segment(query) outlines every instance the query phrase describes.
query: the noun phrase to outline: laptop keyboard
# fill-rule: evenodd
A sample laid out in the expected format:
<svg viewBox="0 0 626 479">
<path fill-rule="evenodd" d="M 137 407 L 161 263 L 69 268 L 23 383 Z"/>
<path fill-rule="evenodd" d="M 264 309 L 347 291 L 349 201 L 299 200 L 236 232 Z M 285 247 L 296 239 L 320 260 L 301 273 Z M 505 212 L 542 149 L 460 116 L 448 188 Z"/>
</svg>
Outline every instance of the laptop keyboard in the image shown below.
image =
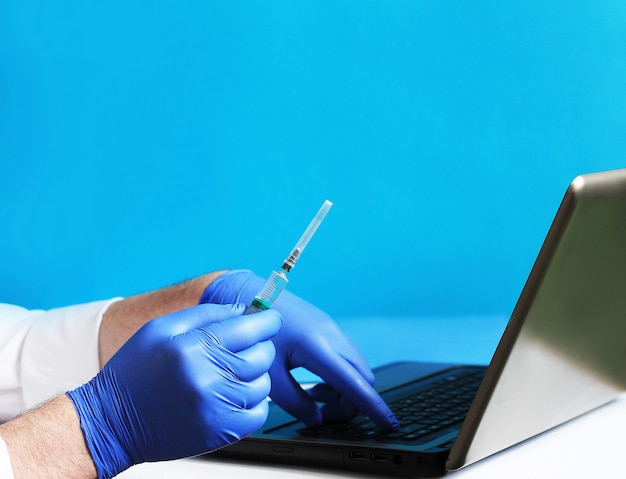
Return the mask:
<svg viewBox="0 0 626 479">
<path fill-rule="evenodd" d="M 325 424 L 316 428 L 305 428 L 298 431 L 305 435 L 350 440 L 360 440 L 370 438 L 388 441 L 410 443 L 420 441 L 433 434 L 459 428 L 467 413 L 485 372 L 485 368 L 463 368 L 431 381 L 426 388 L 418 390 L 407 396 L 392 400 L 388 404 L 401 425 L 399 429 L 389 432 L 382 431 L 369 418 L 361 416 L 347 423 L 333 424 Z"/>
</svg>

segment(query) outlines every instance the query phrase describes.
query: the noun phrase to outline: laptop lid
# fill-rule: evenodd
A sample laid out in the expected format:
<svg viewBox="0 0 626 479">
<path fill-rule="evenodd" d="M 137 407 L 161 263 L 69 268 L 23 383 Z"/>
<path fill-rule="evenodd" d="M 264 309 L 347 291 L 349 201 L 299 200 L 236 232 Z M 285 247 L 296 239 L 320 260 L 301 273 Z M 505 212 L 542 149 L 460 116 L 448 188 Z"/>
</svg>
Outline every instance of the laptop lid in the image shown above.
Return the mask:
<svg viewBox="0 0 626 479">
<path fill-rule="evenodd" d="M 626 386 L 626 169 L 579 176 L 570 184 L 478 392 L 447 461 L 446 468 L 455 469 L 470 464 L 565 422 L 615 398 Z"/>
</svg>

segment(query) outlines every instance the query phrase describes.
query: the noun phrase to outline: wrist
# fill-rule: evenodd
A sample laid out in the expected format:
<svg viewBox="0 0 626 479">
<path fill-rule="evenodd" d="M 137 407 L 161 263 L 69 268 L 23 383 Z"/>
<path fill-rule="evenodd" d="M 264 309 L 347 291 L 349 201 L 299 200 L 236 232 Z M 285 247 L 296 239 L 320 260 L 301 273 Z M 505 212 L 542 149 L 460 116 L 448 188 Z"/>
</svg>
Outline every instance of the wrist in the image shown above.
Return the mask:
<svg viewBox="0 0 626 479">
<path fill-rule="evenodd" d="M 107 479 L 112 478 L 138 461 L 133 461 L 129 454 L 122 448 L 111 426 L 114 422 L 119 428 L 123 428 L 124 424 L 119 424 L 119 414 L 115 414 L 115 410 L 118 406 L 114 400 L 101 401 L 98 392 L 98 386 L 101 380 L 101 372 L 96 377 L 82 386 L 66 393 L 76 411 L 87 448 L 95 466 L 99 479 Z"/>
<path fill-rule="evenodd" d="M 103 367 L 106 363 L 125 342 L 145 324 L 151 320 L 198 304 L 199 300 L 208 286 L 223 274 L 226 270 L 222 270 L 202 275 L 193 279 L 154 291 L 129 297 L 110 305 L 103 316 L 98 338 L 100 367 Z"/>
<path fill-rule="evenodd" d="M 92 479 L 97 477 L 97 472 L 79 425 L 79 419 L 71 401 L 63 395 L 54 398 L 38 407 L 0 426 L 0 431 L 8 449 L 15 479 L 38 477 L 62 477 L 70 479 Z"/>
</svg>

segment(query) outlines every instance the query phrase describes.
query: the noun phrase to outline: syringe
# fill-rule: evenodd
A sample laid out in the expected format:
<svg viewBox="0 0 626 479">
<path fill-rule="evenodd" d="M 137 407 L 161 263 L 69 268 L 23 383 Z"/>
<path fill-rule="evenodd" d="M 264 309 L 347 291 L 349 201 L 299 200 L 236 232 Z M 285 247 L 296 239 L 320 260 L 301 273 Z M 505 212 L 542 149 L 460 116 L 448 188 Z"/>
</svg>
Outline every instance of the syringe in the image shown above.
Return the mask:
<svg viewBox="0 0 626 479">
<path fill-rule="evenodd" d="M 273 271 L 261 289 L 256 295 L 244 314 L 250 314 L 265 310 L 270 308 L 278 296 L 288 283 L 287 273 L 289 273 L 297 261 L 313 235 L 332 206 L 332 202 L 326 200 L 302 235 L 289 255 L 284 261 L 283 265 L 279 271 Z"/>
</svg>

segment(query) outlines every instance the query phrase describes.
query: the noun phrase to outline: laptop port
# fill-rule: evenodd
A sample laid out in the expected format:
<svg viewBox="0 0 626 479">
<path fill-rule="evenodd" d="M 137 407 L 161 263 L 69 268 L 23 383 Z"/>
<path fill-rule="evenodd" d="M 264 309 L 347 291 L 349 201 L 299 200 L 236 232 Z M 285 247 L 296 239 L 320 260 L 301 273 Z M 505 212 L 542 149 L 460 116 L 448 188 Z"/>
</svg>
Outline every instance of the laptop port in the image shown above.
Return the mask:
<svg viewBox="0 0 626 479">
<path fill-rule="evenodd" d="M 362 461 L 366 461 L 367 457 L 366 453 L 357 451 L 349 451 L 349 458 L 353 460 Z"/>
<path fill-rule="evenodd" d="M 371 460 L 375 462 L 384 463 L 388 462 L 388 456 L 384 454 L 374 453 L 372 453 L 371 456 Z"/>
</svg>

